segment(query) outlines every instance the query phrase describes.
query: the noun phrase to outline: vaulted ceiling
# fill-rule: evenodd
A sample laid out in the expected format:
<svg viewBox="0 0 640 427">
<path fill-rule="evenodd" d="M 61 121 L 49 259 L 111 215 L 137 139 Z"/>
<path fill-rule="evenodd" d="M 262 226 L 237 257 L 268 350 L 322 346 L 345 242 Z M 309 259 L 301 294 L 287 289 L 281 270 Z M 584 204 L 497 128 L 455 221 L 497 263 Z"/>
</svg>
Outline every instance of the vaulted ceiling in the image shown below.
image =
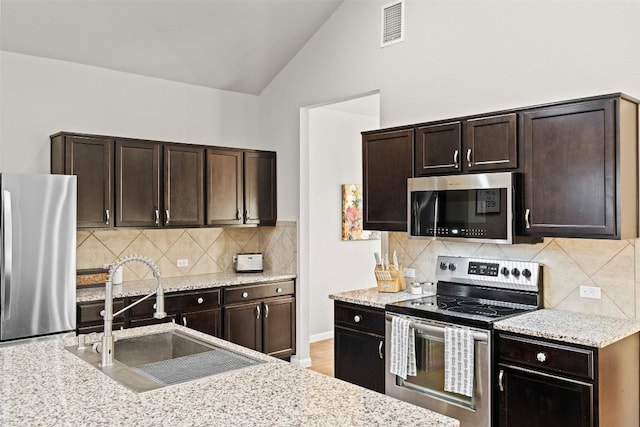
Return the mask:
<svg viewBox="0 0 640 427">
<path fill-rule="evenodd" d="M 340 5 L 343 0 L 0 0 L 0 50 L 61 60 L 208 87 L 250 94 L 259 94 L 304 45 Z"/>
</svg>

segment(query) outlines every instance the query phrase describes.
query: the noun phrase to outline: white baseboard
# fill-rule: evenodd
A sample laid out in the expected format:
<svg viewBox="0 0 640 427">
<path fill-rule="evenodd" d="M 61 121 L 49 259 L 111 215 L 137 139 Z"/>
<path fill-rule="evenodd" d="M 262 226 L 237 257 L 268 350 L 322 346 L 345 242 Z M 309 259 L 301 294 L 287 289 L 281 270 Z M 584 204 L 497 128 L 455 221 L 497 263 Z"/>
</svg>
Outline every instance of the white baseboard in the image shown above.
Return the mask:
<svg viewBox="0 0 640 427">
<path fill-rule="evenodd" d="M 291 363 L 302 368 L 307 368 L 312 366 L 312 361 L 310 357 L 304 358 L 299 358 L 299 357 L 295 355 L 291 357 Z"/>
<path fill-rule="evenodd" d="M 328 339 L 332 339 L 334 337 L 334 333 L 333 331 L 329 331 L 327 332 L 311 335 L 309 338 L 309 342 L 311 343 Z"/>
</svg>

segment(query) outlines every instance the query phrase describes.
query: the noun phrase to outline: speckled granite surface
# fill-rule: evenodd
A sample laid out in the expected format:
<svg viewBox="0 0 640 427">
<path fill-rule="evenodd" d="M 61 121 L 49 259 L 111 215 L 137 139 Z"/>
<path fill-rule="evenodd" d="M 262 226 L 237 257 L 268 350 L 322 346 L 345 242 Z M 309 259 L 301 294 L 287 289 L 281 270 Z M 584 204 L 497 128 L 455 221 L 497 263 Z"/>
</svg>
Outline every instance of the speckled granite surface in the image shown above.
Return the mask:
<svg viewBox="0 0 640 427">
<path fill-rule="evenodd" d="M 263 364 L 141 394 L 137 394 L 120 385 L 63 348 L 75 340 L 55 340 L 0 348 L 0 426 L 85 426 L 129 425 L 142 426 L 176 425 L 185 426 L 252 426 L 257 425 L 280 426 L 459 426 L 457 421 L 422 408 L 290 364 L 209 336 L 188 330 L 192 334 L 218 345 L 267 361 Z M 116 338 L 175 329 L 187 329 L 173 323 L 114 332 Z M 92 334 L 86 342 L 99 339 L 99 334 Z"/>
<path fill-rule="evenodd" d="M 243 274 L 225 273 L 219 273 L 171 278 L 161 278 L 165 292 L 174 292 L 188 290 L 204 289 L 237 285 L 255 283 L 260 283 L 271 282 L 295 279 L 296 275 L 274 272 L 265 272 L 261 273 L 247 273 Z M 114 297 L 118 298 L 130 296 L 146 295 L 157 287 L 157 283 L 155 279 L 131 281 L 126 281 L 121 285 L 114 285 Z M 76 297 L 77 302 L 86 302 L 90 301 L 103 300 L 105 293 L 104 287 L 94 287 L 96 288 L 78 289 Z"/>
<path fill-rule="evenodd" d="M 494 324 L 494 329 L 561 341 L 569 343 L 586 345 L 598 348 L 602 348 L 628 336 L 640 331 L 640 322 L 581 313 L 547 309 L 543 309 L 499 321 Z"/>
<path fill-rule="evenodd" d="M 424 297 L 429 295 L 433 295 L 433 293 L 416 295 L 412 294 L 407 290 L 394 293 L 379 292 L 377 287 L 376 287 L 338 293 L 329 295 L 330 299 L 367 306 L 382 308 L 387 304 L 399 301 Z"/>
</svg>

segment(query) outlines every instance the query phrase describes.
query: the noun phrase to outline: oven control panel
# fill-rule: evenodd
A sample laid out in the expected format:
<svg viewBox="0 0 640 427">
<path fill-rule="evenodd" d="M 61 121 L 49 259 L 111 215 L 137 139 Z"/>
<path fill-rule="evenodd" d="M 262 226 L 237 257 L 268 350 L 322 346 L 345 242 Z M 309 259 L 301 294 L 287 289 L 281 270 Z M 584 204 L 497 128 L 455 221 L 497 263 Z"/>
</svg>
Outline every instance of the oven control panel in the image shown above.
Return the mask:
<svg viewBox="0 0 640 427">
<path fill-rule="evenodd" d="M 507 288 L 537 291 L 542 282 L 542 267 L 541 263 L 520 261 L 487 259 L 468 257 L 438 256 L 438 267 L 436 271 L 436 279 L 451 282 L 458 282 L 503 288 Z"/>
</svg>

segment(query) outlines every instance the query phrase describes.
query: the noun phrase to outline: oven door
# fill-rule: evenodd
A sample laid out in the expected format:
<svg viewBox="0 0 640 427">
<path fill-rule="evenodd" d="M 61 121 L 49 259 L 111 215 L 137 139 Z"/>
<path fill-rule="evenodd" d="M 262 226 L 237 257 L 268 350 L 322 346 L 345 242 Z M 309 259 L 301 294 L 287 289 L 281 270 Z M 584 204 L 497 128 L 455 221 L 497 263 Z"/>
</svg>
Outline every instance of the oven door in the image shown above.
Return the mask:
<svg viewBox="0 0 640 427">
<path fill-rule="evenodd" d="M 473 426 L 491 426 L 491 363 L 490 359 L 491 335 L 487 330 L 472 328 L 474 340 L 474 390 L 473 397 L 444 391 L 445 364 L 444 351 L 444 327 L 457 327 L 455 325 L 407 316 L 402 316 L 411 320 L 415 333 L 415 345 L 417 368 L 417 376 L 407 376 L 407 380 L 390 373 L 391 346 L 386 344 L 385 355 L 386 382 L 385 391 L 388 395 L 446 415 L 460 420 L 462 427 Z M 386 312 L 386 331 L 385 341 L 390 344 L 391 328 L 391 318 L 398 314 Z"/>
</svg>

